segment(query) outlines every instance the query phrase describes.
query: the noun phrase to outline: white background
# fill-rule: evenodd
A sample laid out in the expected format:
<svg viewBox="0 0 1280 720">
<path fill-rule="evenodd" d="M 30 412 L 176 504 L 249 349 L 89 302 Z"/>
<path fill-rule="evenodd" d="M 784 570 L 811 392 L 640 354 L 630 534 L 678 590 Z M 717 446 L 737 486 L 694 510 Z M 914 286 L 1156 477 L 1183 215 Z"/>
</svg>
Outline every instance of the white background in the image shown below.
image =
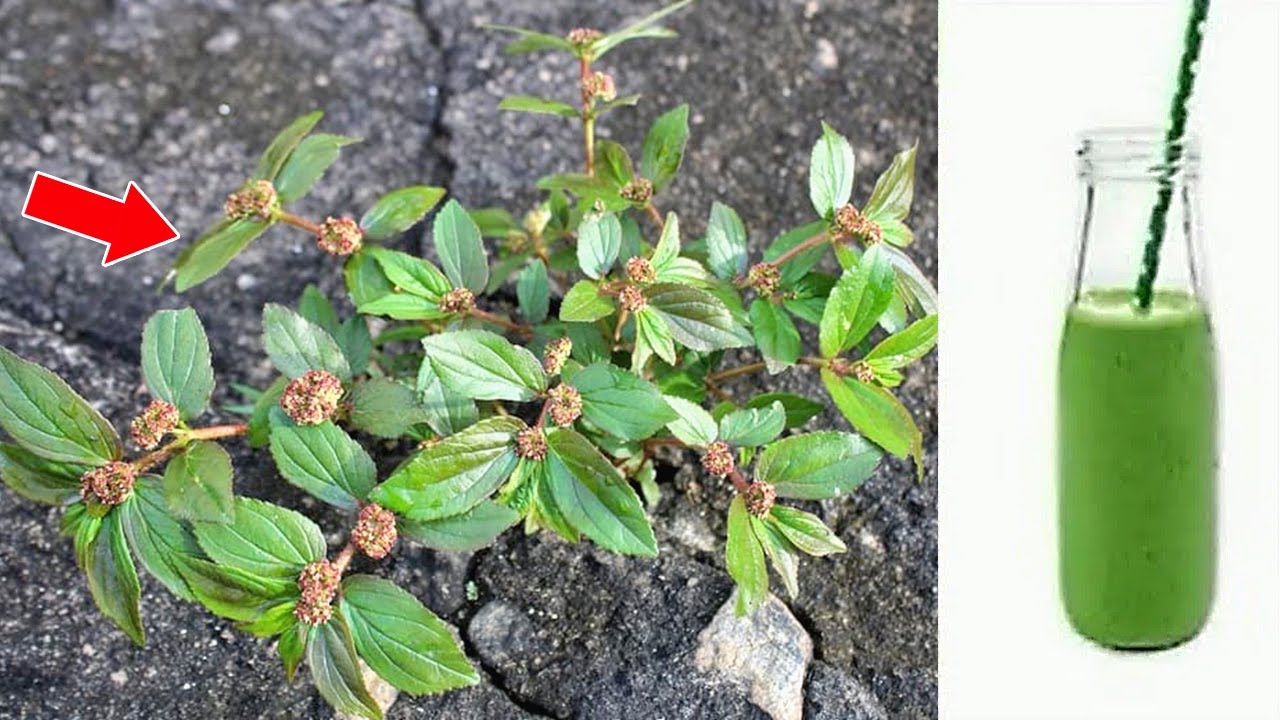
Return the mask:
<svg viewBox="0 0 1280 720">
<path fill-rule="evenodd" d="M 1220 528 L 1218 592 L 1210 623 L 1195 641 L 1165 653 L 1122 655 L 1097 648 L 1071 633 L 1059 605 L 1056 569 L 1054 399 L 1057 343 L 1070 280 L 1078 197 L 1073 154 L 1078 131 L 1100 125 L 1160 125 L 1166 115 L 1187 4 L 1183 2 L 998 2 L 943 0 L 940 21 L 940 289 L 943 300 L 940 424 L 940 715 L 945 720 L 960 718 L 1280 718 L 1280 467 L 1277 377 L 1280 293 L 1280 2 L 1213 1 L 1190 124 L 1202 139 L 1203 235 L 1220 368 Z"/>
</svg>

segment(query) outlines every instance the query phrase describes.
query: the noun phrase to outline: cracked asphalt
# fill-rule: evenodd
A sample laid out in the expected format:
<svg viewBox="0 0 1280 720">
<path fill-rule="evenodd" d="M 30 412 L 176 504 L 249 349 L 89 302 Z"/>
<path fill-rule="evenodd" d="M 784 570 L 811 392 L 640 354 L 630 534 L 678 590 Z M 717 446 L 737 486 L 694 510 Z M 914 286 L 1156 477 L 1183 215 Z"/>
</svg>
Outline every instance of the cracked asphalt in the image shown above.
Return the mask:
<svg viewBox="0 0 1280 720">
<path fill-rule="evenodd" d="M 293 302 L 309 281 L 339 299 L 343 285 L 336 264 L 299 233 L 273 229 L 218 277 L 182 297 L 155 288 L 183 245 L 213 220 L 275 130 L 303 111 L 325 109 L 324 130 L 363 136 L 297 208 L 302 215 L 357 214 L 384 191 L 412 183 L 444 184 L 464 205 L 526 209 L 537 176 L 577 166 L 578 139 L 572 127 L 550 118 L 497 112 L 498 99 L 512 93 L 572 98 L 575 70 L 564 59 L 502 56 L 503 38 L 478 27 L 488 21 L 560 32 L 579 25 L 609 27 L 653 9 L 653 2 L 592 3 L 569 0 L 276 1 L 0 0 L 0 343 L 61 373 L 123 428 L 145 401 L 137 364 L 141 325 L 155 309 L 192 305 L 208 327 L 220 386 L 214 402 L 234 402 L 230 381 L 261 385 L 271 377 L 260 343 L 260 309 L 265 302 Z M 689 236 L 700 235 L 713 199 L 737 208 L 758 250 L 778 232 L 807 220 L 806 161 L 821 118 L 848 134 L 857 151 L 859 199 L 898 149 L 920 141 L 913 257 L 936 278 L 936 6 L 932 2 L 879 0 L 704 0 L 670 20 L 680 39 L 628 45 L 603 61 L 623 92 L 643 92 L 640 108 L 610 115 L 601 133 L 636 149 L 651 118 L 679 102 L 691 103 L 692 138 L 680 177 L 659 203 L 679 213 Z M 699 478 L 691 458 L 673 454 L 663 476 L 666 497 L 653 513 L 662 553 L 657 560 L 632 560 L 513 531 L 477 554 L 440 554 L 400 545 L 394 559 L 377 567 L 457 626 L 485 681 L 476 688 L 435 698 L 400 697 L 392 718 L 763 718 L 741 692 L 699 675 L 691 664 L 696 638 L 731 590 L 719 553 L 728 494 Z M 288 685 L 272 648 L 144 580 L 143 611 L 149 646 L 137 650 L 96 615 L 65 540 L 56 536 L 57 513 L 0 492 L 0 568 L 9 597 L 0 607 L 0 718 L 326 718 L 332 715 L 305 680 Z M 789 604 L 814 641 L 805 717 L 937 717 L 936 354 L 909 374 L 901 392 L 925 432 L 927 473 L 921 484 L 907 465 L 890 462 L 849 499 L 815 505 L 851 549 L 846 555 L 806 561 L 801 570 L 802 598 Z M 103 270 L 100 246 L 21 219 L 19 210 L 35 169 L 117 195 L 135 180 L 182 233 L 184 240 Z M 236 491 L 306 511 L 338 540 L 343 520 L 282 483 L 266 455 L 235 444 Z M 813 378 L 798 372 L 732 386 L 739 397 L 764 387 L 825 397 Z M 421 227 L 396 241 L 403 250 L 423 250 Z M 846 427 L 831 411 L 814 420 L 812 427 Z M 395 464 L 398 450 L 378 452 L 383 469 Z"/>
</svg>

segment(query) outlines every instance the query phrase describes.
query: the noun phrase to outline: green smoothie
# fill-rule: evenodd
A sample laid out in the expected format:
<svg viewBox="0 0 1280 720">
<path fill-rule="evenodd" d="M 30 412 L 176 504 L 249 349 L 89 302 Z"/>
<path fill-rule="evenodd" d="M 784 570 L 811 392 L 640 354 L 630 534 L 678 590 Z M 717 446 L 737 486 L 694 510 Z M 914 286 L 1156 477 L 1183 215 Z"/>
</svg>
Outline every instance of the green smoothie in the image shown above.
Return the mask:
<svg viewBox="0 0 1280 720">
<path fill-rule="evenodd" d="M 1147 312 L 1134 309 L 1129 289 L 1086 290 L 1068 311 L 1060 349 L 1059 390 L 1059 515 L 1061 591 L 1069 619 L 1079 633 L 1109 648 L 1155 649 L 1174 645 L 1195 635 L 1207 618 L 1212 599 L 1215 568 L 1216 401 L 1213 346 L 1207 313 L 1196 298 L 1181 292 L 1157 291 Z"/>
</svg>

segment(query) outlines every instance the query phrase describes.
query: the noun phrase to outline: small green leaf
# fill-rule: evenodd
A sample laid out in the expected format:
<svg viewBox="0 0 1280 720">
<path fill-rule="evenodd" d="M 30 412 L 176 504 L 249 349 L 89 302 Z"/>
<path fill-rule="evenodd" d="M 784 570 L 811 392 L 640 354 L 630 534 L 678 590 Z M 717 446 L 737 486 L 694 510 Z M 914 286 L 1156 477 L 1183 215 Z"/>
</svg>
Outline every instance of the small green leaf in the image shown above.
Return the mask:
<svg viewBox="0 0 1280 720">
<path fill-rule="evenodd" d="M 666 395 L 666 403 L 679 415 L 677 419 L 667 423 L 667 429 L 681 442 L 694 447 L 704 447 L 717 439 L 718 433 L 718 426 L 711 414 L 699 405 L 682 398 Z"/>
<path fill-rule="evenodd" d="M 525 321 L 531 324 L 539 324 L 546 320 L 549 310 L 550 288 L 545 264 L 537 259 L 526 265 L 517 278 L 517 295 L 520 312 Z"/>
<path fill-rule="evenodd" d="M 669 364 L 676 365 L 677 361 L 676 351 L 671 327 L 666 319 L 659 313 L 646 307 L 635 313 L 637 352 L 644 348 L 661 358 Z"/>
<path fill-rule="evenodd" d="M 248 424 L 247 438 L 251 447 L 256 448 L 265 447 L 269 442 L 271 428 L 270 424 L 271 410 L 278 406 L 280 398 L 287 383 L 287 379 L 279 376 L 262 394 L 255 402 Z"/>
<path fill-rule="evenodd" d="M 90 467 L 47 460 L 33 454 L 19 446 L 0 442 L 0 479 L 14 492 L 20 496 L 32 501 L 50 505 L 63 505 L 68 499 L 79 496 L 80 478 Z"/>
<path fill-rule="evenodd" d="M 585 419 L 605 432 L 626 440 L 640 440 L 651 436 L 677 417 L 656 387 L 639 377 L 608 363 L 598 363 L 589 366 L 575 374 L 570 384 L 579 391 L 583 405 L 583 415 Z"/>
<path fill-rule="evenodd" d="M 293 151 L 323 117 L 323 112 L 317 110 L 294 119 L 288 126 L 278 133 L 268 146 L 261 157 L 252 179 L 274 180 Z"/>
<path fill-rule="evenodd" d="M 621 107 L 632 107 L 636 105 L 643 96 L 639 94 L 632 94 L 630 95 L 616 97 L 614 100 L 600 104 L 596 107 L 595 112 L 597 118 L 606 113 Z"/>
<path fill-rule="evenodd" d="M 667 38 L 674 37 L 675 33 L 665 28 L 654 26 L 658 21 L 690 4 L 691 0 L 678 0 L 623 28 L 610 32 L 593 43 L 590 49 L 591 57 L 598 60 L 611 50 L 621 44 L 628 41 L 641 38 Z"/>
<path fill-rule="evenodd" d="M 474 209 L 467 211 L 480 230 L 483 237 L 490 238 L 505 239 L 512 231 L 521 232 L 522 228 L 509 211 L 503 208 L 493 207 Z"/>
<path fill-rule="evenodd" d="M 713 203 L 706 231 L 706 241 L 708 256 L 708 264 L 714 274 L 723 279 L 731 279 L 744 273 L 747 267 L 747 234 L 741 219 L 732 208 L 717 201 Z"/>
<path fill-rule="evenodd" d="M 463 207 L 455 200 L 450 200 L 435 217 L 432 233 L 434 244 L 445 273 L 454 286 L 466 288 L 477 294 L 484 292 L 489 276 L 488 260 L 479 229 Z"/>
<path fill-rule="evenodd" d="M 620 188 L 632 180 L 635 174 L 633 163 L 629 155 L 623 146 L 615 142 L 607 140 L 598 140 L 595 146 L 595 175 L 616 188 Z"/>
<path fill-rule="evenodd" d="M 438 304 L 441 297 L 452 289 L 449 279 L 429 261 L 401 252 L 379 247 L 370 247 L 365 251 L 377 261 L 387 280 L 399 291 L 428 299 L 434 304 Z"/>
<path fill-rule="evenodd" d="M 334 339 L 320 327 L 306 320 L 292 310 L 278 304 L 270 303 L 263 308 L 263 333 L 265 349 L 277 369 L 289 378 L 296 378 L 311 370 L 327 371 L 344 381 L 349 380 L 352 374 L 346 358 Z"/>
<path fill-rule="evenodd" d="M 295 578 L 304 566 L 325 556 L 326 548 L 320 529 L 310 520 L 297 512 L 251 498 L 237 497 L 235 501 L 234 523 L 226 524 L 197 523 L 194 528 L 197 539 L 204 552 L 216 562 L 252 574 L 267 577 Z"/>
<path fill-rule="evenodd" d="M 914 189 L 914 181 L 917 144 L 897 154 L 889 167 L 878 179 L 870 197 L 863 209 L 863 213 L 868 219 L 883 225 L 891 223 L 900 224 L 910 211 Z"/>
<path fill-rule="evenodd" d="M 794 323 L 782 307 L 764 298 L 756 298 L 750 306 L 750 315 L 753 336 L 757 345 L 773 373 L 795 364 L 801 353 L 801 337 Z"/>
<path fill-rule="evenodd" d="M 555 115 L 567 118 L 577 119 L 580 115 L 580 110 L 564 102 L 529 96 L 517 95 L 504 98 L 497 107 L 502 110 Z"/>
<path fill-rule="evenodd" d="M 198 238 L 182 252 L 171 271 L 175 281 L 175 291 L 181 293 L 206 281 L 221 270 L 267 228 L 272 223 L 251 219 L 220 222 Z"/>
<path fill-rule="evenodd" d="M 424 338 L 422 344 L 435 372 L 445 386 L 455 393 L 476 399 L 492 400 L 530 401 L 546 388 L 546 378 L 540 362 L 529 350 L 514 345 L 501 336 L 487 331 L 465 330 L 442 333 Z"/>
<path fill-rule="evenodd" d="M 656 271 L 660 273 L 670 267 L 679 257 L 681 250 L 681 242 L 678 216 L 674 212 L 669 212 L 664 222 L 662 232 L 658 243 L 655 247 L 650 260 Z"/>
<path fill-rule="evenodd" d="M 140 585 L 133 561 L 129 553 L 119 513 L 111 512 L 102 519 L 101 528 L 84 554 L 84 567 L 91 595 L 99 610 L 130 637 L 136 645 L 141 646 L 146 643 L 140 615 Z"/>
<path fill-rule="evenodd" d="M 423 218 L 444 196 L 446 192 L 444 188 L 418 185 L 402 188 L 386 194 L 377 200 L 373 206 L 362 216 L 359 223 L 367 240 L 380 240 L 392 237 L 407 230 Z"/>
<path fill-rule="evenodd" d="M 407 434 L 412 425 L 427 421 L 427 411 L 419 405 L 416 391 L 401 382 L 388 378 L 373 378 L 358 384 L 353 388 L 350 396 L 351 410 L 348 421 L 350 427 L 377 437 L 395 439 Z"/>
<path fill-rule="evenodd" d="M 810 198 L 816 213 L 825 219 L 832 218 L 836 210 L 848 203 L 852 193 L 855 167 L 855 157 L 849 142 L 829 125 L 822 122 L 823 134 L 814 145 L 811 155 L 809 178 Z"/>
<path fill-rule="evenodd" d="M 367 575 L 353 575 L 343 580 L 340 610 L 350 627 L 358 653 L 378 675 L 402 691 L 417 695 L 438 693 L 479 683 L 479 677 L 461 649 L 449 627 L 411 595 L 388 580 Z"/>
<path fill-rule="evenodd" d="M 876 244 L 864 253 L 857 268 L 845 272 L 832 290 L 821 320 L 819 339 L 820 350 L 824 358 L 834 357 L 857 344 L 874 327 L 888 306 L 894 291 L 894 274 L 888 259 Z"/>
<path fill-rule="evenodd" d="M 568 428 L 557 428 L 547 434 L 549 473 L 551 496 L 568 522 L 603 548 L 623 554 L 655 557 L 658 551 L 652 530 L 638 496 L 614 465 L 606 458 L 583 436 Z"/>
<path fill-rule="evenodd" d="M 193 602 L 197 600 L 182 576 L 177 555 L 196 558 L 203 555 L 191 531 L 169 512 L 161 489 L 153 477 L 144 477 L 137 483 L 131 500 L 123 504 L 119 512 L 130 547 L 145 569 L 171 592 L 185 600 Z"/>
<path fill-rule="evenodd" d="M 752 343 L 750 333 L 736 323 L 729 310 L 719 298 L 704 290 L 685 285 L 670 283 L 657 283 L 646 288 L 645 293 L 650 308 L 658 313 L 667 321 L 674 339 L 685 347 L 702 352 L 746 346 Z"/>
<path fill-rule="evenodd" d="M 141 352 L 143 377 L 152 395 L 177 407 L 182 418 L 190 420 L 202 414 L 207 408 L 214 386 L 214 378 L 208 341 L 202 324 L 194 310 L 187 308 L 182 310 L 164 310 L 153 314 L 144 327 Z"/>
<path fill-rule="evenodd" d="M 359 501 L 365 500 L 376 481 L 376 468 L 371 458 L 356 441 L 330 421 L 315 426 L 276 425 L 271 428 L 271 453 L 281 474 L 287 481 L 323 501 L 346 510 L 357 510 Z"/>
<path fill-rule="evenodd" d="M 229 523 L 234 517 L 233 470 L 231 459 L 225 450 L 215 442 L 195 441 L 171 460 L 166 467 L 163 484 L 164 497 L 171 512 L 178 517 L 192 522 Z"/>
<path fill-rule="evenodd" d="M 451 435 L 475 423 L 478 418 L 478 409 L 474 400 L 469 397 L 449 390 L 439 379 L 429 359 L 424 358 L 420 365 L 417 380 L 417 390 L 419 397 L 419 402 L 425 413 L 425 421 L 433 431 L 442 436 Z"/>
<path fill-rule="evenodd" d="M 786 428 L 790 429 L 802 426 L 825 409 L 824 405 L 802 396 L 786 393 L 766 393 L 753 398 L 743 407 L 750 408 L 758 408 L 767 407 L 775 402 L 782 403 L 786 412 Z"/>
<path fill-rule="evenodd" d="M 400 518 L 397 523 L 400 534 L 435 550 L 457 552 L 473 551 L 491 545 L 500 534 L 520 521 L 520 514 L 502 504 L 486 500 L 466 512 L 461 514 L 429 521 L 417 521 Z"/>
<path fill-rule="evenodd" d="M 887 369 L 894 369 L 903 367 L 927 354 L 936 345 L 938 329 L 938 315 L 934 314 L 918 320 L 898 333 L 883 340 L 864 356 L 865 361 L 877 361 Z"/>
<path fill-rule="evenodd" d="M 365 686 L 351 631 L 345 619 L 340 614 L 324 624 L 311 626 L 306 644 L 306 657 L 313 681 L 321 696 L 337 711 L 350 715 L 376 720 L 383 720 L 382 710 Z"/>
<path fill-rule="evenodd" d="M 617 217 L 611 213 L 598 216 L 590 216 L 582 221 L 578 230 L 577 253 L 579 265 L 585 274 L 592 279 L 598 279 L 607 274 L 616 260 L 621 247 L 622 229 Z"/>
<path fill-rule="evenodd" d="M 310 626 L 302 623 L 297 623 L 293 627 L 282 633 L 277 644 L 277 650 L 285 669 L 287 682 L 292 682 L 297 668 L 301 663 L 305 655 Z"/>
<path fill-rule="evenodd" d="M 798 581 L 798 559 L 796 549 L 786 536 L 771 523 L 751 515 L 750 520 L 751 528 L 770 562 L 781 579 L 790 597 L 796 598 L 799 592 Z"/>
<path fill-rule="evenodd" d="M 562 50 L 568 52 L 574 52 L 574 46 L 562 37 L 528 30 L 516 27 L 493 24 L 485 24 L 484 29 L 504 31 L 518 35 L 518 39 L 505 46 L 504 53 L 509 54 L 521 54 L 545 50 Z"/>
<path fill-rule="evenodd" d="M 897 280 L 898 292 L 914 315 L 921 317 L 938 313 L 939 309 L 938 293 L 929 279 L 902 250 L 882 243 L 880 246 L 887 256 L 894 269 Z"/>
<path fill-rule="evenodd" d="M 766 408 L 752 409 L 741 409 L 728 413 L 719 420 L 719 438 L 730 445 L 748 447 L 755 447 L 772 441 L 784 430 L 786 418 L 785 411 L 781 403 L 776 402 Z"/>
<path fill-rule="evenodd" d="M 122 453 L 120 441 L 114 429 L 100 414 L 53 372 L 20 357 L 0 346 L 0 426 L 20 445 L 32 453 L 48 460 L 94 466 L 119 458 Z"/>
<path fill-rule="evenodd" d="M 688 121 L 689 105 L 680 105 L 656 119 L 646 135 L 642 148 L 640 173 L 652 182 L 655 191 L 661 190 L 675 177 L 682 160 L 689 133 Z"/>
<path fill-rule="evenodd" d="M 912 455 L 920 465 L 921 434 L 909 412 L 888 390 L 877 386 L 865 384 L 851 377 L 841 378 L 824 369 L 822 373 L 822 379 L 837 407 L 853 427 L 857 431 L 893 455 L 903 458 Z"/>
<path fill-rule="evenodd" d="M 596 284 L 589 280 L 581 280 L 573 285 L 563 299 L 560 308 L 559 319 L 566 322 L 591 322 L 613 314 L 615 310 L 614 302 L 610 297 L 602 294 Z"/>
<path fill-rule="evenodd" d="M 809 555 L 820 556 L 845 552 L 847 548 L 841 539 L 833 532 L 817 517 L 804 511 L 780 505 L 774 505 L 771 511 L 769 523 L 784 535 L 792 545 Z"/>
<path fill-rule="evenodd" d="M 768 596 L 768 573 L 763 549 L 751 525 L 751 518 L 741 496 L 735 496 L 731 503 L 728 517 L 725 555 L 726 569 L 737 585 L 736 615 L 743 616 L 754 613 Z"/>
<path fill-rule="evenodd" d="M 482 421 L 419 452 L 408 460 L 370 493 L 370 499 L 412 520 L 427 521 L 453 516 L 468 511 L 493 494 L 510 475 L 516 464 L 514 441 L 516 434 L 525 428 L 524 423 L 512 417 L 493 417 Z"/>
<path fill-rule="evenodd" d="M 291 597 L 296 598 L 298 591 L 295 576 L 268 578 L 259 576 L 225 565 L 219 565 L 203 559 L 183 554 L 170 556 L 188 587 L 202 605 L 218 616 L 242 622 L 250 622 L 258 618 L 265 610 Z"/>
<path fill-rule="evenodd" d="M 337 159 L 342 147 L 360 141 L 360 138 L 322 133 L 305 137 L 290 154 L 280 171 L 274 182 L 281 203 L 289 203 L 303 197 Z"/>
<path fill-rule="evenodd" d="M 882 455 L 875 447 L 860 437 L 849 433 L 826 431 L 793 436 L 775 442 L 765 447 L 757 462 L 755 473 L 757 479 L 774 485 L 780 497 L 810 500 L 829 499 L 848 493 L 873 473 Z"/>
</svg>

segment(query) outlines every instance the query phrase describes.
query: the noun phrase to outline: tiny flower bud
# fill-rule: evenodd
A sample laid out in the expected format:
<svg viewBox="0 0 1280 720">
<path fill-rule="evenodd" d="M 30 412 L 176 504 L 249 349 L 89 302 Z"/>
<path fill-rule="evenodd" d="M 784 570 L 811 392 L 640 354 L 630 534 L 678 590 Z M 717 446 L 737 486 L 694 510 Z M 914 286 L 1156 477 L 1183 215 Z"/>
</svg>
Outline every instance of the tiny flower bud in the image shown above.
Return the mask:
<svg viewBox="0 0 1280 720">
<path fill-rule="evenodd" d="M 338 218 L 330 216 L 321 225 L 317 240 L 319 247 L 327 253 L 337 256 L 344 256 L 349 255 L 359 249 L 362 244 L 363 232 L 355 220 L 346 217 Z"/>
<path fill-rule="evenodd" d="M 517 456 L 523 459 L 535 461 L 541 461 L 546 457 L 548 450 L 545 436 L 540 428 L 532 427 L 523 430 L 516 435 L 516 450 Z"/>
<path fill-rule="evenodd" d="M 545 229 L 551 218 L 551 214 L 548 208 L 544 205 L 539 205 L 525 214 L 523 222 L 524 229 L 531 235 L 540 236 Z"/>
<path fill-rule="evenodd" d="M 735 468 L 735 463 L 733 455 L 728 444 L 722 441 L 714 441 L 708 445 L 701 461 L 704 469 L 710 475 L 723 478 L 733 472 Z"/>
<path fill-rule="evenodd" d="M 296 619 L 300 622 L 310 625 L 320 625 L 329 621 L 332 617 L 332 607 L 331 603 L 310 603 L 300 600 L 295 607 L 294 614 Z"/>
<path fill-rule="evenodd" d="M 131 423 L 131 436 L 135 445 L 144 450 L 149 450 L 155 448 L 166 434 L 172 431 L 178 426 L 180 418 L 177 408 L 170 403 L 160 400 L 153 400 Z"/>
<path fill-rule="evenodd" d="M 549 340 L 544 349 L 544 359 L 543 363 L 544 371 L 549 375 L 555 375 L 560 373 L 572 350 L 572 341 L 566 337 Z"/>
<path fill-rule="evenodd" d="M 566 40 L 576 46 L 582 48 L 590 45 L 603 36 L 601 31 L 591 28 L 580 27 L 572 30 L 566 35 Z"/>
<path fill-rule="evenodd" d="M 747 284 L 754 289 L 757 294 L 766 297 L 771 296 L 779 287 L 781 280 L 780 272 L 776 266 L 768 262 L 763 262 L 752 266 L 748 271 L 747 278 Z"/>
<path fill-rule="evenodd" d="M 560 384 L 547 392 L 548 414 L 554 424 L 561 426 L 570 425 L 580 417 L 582 410 L 582 400 L 579 391 L 571 385 Z"/>
<path fill-rule="evenodd" d="M 828 369 L 835 375 L 839 377 L 845 377 L 849 375 L 853 372 L 853 363 L 846 359 L 842 358 L 832 358 L 828 363 Z"/>
<path fill-rule="evenodd" d="M 869 364 L 864 361 L 858 361 L 852 365 L 852 374 L 860 381 L 864 383 L 873 383 L 876 379 L 876 374 Z"/>
<path fill-rule="evenodd" d="M 514 253 L 522 252 L 530 246 L 529 237 L 525 232 L 513 229 L 507 232 L 504 239 L 504 246 L 510 251 Z"/>
<path fill-rule="evenodd" d="M 468 288 L 456 288 L 445 293 L 441 298 L 439 305 L 440 311 L 452 314 L 461 314 L 470 312 L 474 307 L 474 295 Z"/>
<path fill-rule="evenodd" d="M 85 473 L 81 478 L 81 496 L 87 500 L 95 500 L 105 505 L 113 506 L 124 502 L 132 492 L 136 478 L 136 470 L 131 464 L 119 461 L 112 461 Z"/>
<path fill-rule="evenodd" d="M 629 280 L 632 282 L 643 285 L 651 284 L 656 281 L 656 271 L 651 262 L 644 258 L 636 256 L 629 259 L 626 263 L 625 269 Z"/>
<path fill-rule="evenodd" d="M 275 210 L 279 208 L 279 200 L 276 190 L 269 180 L 259 180 L 252 183 L 247 184 L 239 190 L 230 194 L 227 199 L 224 206 L 224 212 L 227 217 L 233 219 L 248 219 L 269 220 Z"/>
<path fill-rule="evenodd" d="M 581 89 L 583 96 L 589 99 L 599 99 L 607 102 L 616 98 L 616 88 L 613 78 L 607 73 L 596 71 L 582 80 Z"/>
<path fill-rule="evenodd" d="M 653 195 L 654 189 L 652 183 L 647 179 L 640 176 L 629 181 L 620 189 L 619 193 L 622 198 L 641 205 L 647 204 Z"/>
<path fill-rule="evenodd" d="M 368 504 L 360 510 L 356 527 L 352 533 L 352 542 L 365 554 L 373 559 L 381 559 L 389 553 L 397 538 L 395 514 L 375 504 Z"/>
<path fill-rule="evenodd" d="M 344 392 L 341 382 L 335 375 L 325 371 L 311 370 L 287 384 L 281 396 L 279 403 L 286 415 L 299 425 L 317 425 L 331 418 L 337 409 Z"/>
<path fill-rule="evenodd" d="M 776 500 L 776 490 L 772 484 L 757 481 L 749 484 L 743 495 L 744 503 L 748 512 L 759 518 L 763 518 L 768 515 Z"/>
<path fill-rule="evenodd" d="M 836 234 L 845 237 L 860 239 L 867 244 L 873 244 L 882 240 L 882 232 L 880 226 L 863 215 L 852 204 L 847 204 L 837 210 L 832 225 Z"/>
<path fill-rule="evenodd" d="M 327 622 L 332 616 L 332 601 L 338 590 L 341 574 L 337 568 L 327 560 L 319 560 L 306 565 L 299 575 L 297 582 L 300 593 L 300 598 L 294 612 L 296 618 L 305 624 L 318 625 Z"/>
<path fill-rule="evenodd" d="M 619 295 L 619 300 L 622 307 L 626 311 L 634 313 L 647 308 L 647 300 L 641 290 L 637 287 L 628 285 L 620 290 Z"/>
</svg>

